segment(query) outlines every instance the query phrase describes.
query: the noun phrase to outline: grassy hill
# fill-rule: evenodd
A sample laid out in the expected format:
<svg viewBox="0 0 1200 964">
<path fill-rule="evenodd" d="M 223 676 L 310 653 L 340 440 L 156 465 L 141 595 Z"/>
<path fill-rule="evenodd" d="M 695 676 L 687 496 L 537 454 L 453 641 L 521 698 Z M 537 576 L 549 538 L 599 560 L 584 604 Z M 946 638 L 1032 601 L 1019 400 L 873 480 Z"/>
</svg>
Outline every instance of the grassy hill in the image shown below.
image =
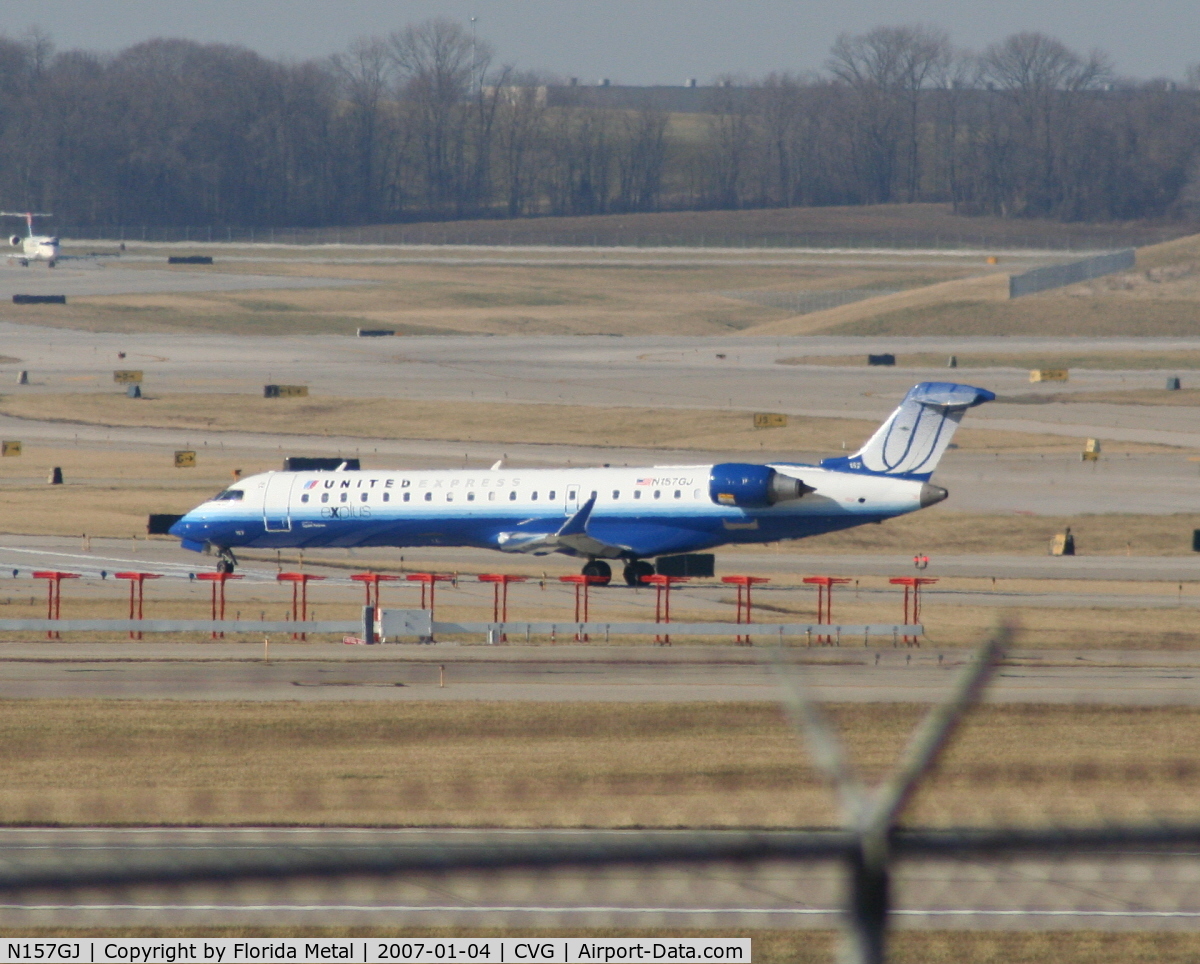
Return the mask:
<svg viewBox="0 0 1200 964">
<path fill-rule="evenodd" d="M 746 333 L 768 335 L 831 334 L 872 336 L 887 335 L 957 335 L 1134 336 L 1188 337 L 1200 335 L 1200 234 L 1139 248 L 1136 271 L 1109 276 L 1014 300 L 1007 299 L 1007 275 L 1000 274 L 951 281 L 880 297 L 824 311 L 770 321 L 747 329 Z"/>
</svg>

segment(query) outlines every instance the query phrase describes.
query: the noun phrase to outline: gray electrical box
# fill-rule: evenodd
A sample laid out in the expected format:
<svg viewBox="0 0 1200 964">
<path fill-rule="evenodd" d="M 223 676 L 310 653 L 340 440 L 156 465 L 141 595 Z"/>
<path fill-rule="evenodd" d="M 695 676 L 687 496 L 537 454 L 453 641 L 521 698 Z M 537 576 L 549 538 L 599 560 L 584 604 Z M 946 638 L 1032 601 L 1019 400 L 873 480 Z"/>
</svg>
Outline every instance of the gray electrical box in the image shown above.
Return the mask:
<svg viewBox="0 0 1200 964">
<path fill-rule="evenodd" d="M 399 637 L 414 637 L 418 639 L 427 638 L 433 636 L 431 615 L 427 610 L 382 609 L 379 626 L 381 636 L 391 639 Z"/>
</svg>

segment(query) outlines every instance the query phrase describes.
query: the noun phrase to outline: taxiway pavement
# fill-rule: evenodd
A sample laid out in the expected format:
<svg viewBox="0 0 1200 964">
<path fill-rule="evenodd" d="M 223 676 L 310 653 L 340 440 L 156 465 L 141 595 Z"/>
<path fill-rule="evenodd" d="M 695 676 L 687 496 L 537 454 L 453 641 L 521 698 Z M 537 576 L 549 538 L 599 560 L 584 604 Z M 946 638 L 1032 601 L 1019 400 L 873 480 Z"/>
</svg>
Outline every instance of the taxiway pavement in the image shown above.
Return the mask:
<svg viewBox="0 0 1200 964">
<path fill-rule="evenodd" d="M 926 576 L 1048 580 L 1183 583 L 1188 591 L 1168 595 L 1170 605 L 1190 605 L 1192 584 L 1200 583 L 1200 555 L 1143 556 L 1105 555 L 1050 556 L 1045 554 L 963 554 L 933 554 L 928 568 L 918 573 Z M 174 538 L 162 537 L 139 540 L 94 537 L 88 540 L 88 549 L 79 537 L 14 535 L 0 535 L 0 595 L 18 585 L 7 581 L 13 569 L 26 578 L 32 569 L 60 569 L 78 572 L 92 580 L 99 579 L 101 571 L 134 570 L 183 579 L 214 567 L 212 557 L 183 550 Z M 514 562 L 518 571 L 547 570 L 551 576 L 578 571 L 578 564 L 570 557 L 550 556 L 537 559 L 535 564 L 524 558 L 512 560 L 486 549 L 431 547 L 418 550 L 330 549 L 308 554 L 304 562 L 305 570 L 336 579 L 347 579 L 352 567 L 389 561 L 398 567 L 404 559 L 408 571 L 475 572 L 506 571 Z M 719 574 L 732 573 L 893 577 L 914 574 L 911 554 L 895 552 L 861 553 L 804 553 L 802 544 L 779 551 L 746 546 L 717 553 Z M 249 551 L 238 571 L 250 582 L 274 584 L 277 570 L 273 553 Z M 1115 607 L 1121 605 L 1122 596 L 1107 592 L 1102 598 Z M 1002 586 L 1000 592 L 982 594 L 991 599 L 1006 595 Z M 936 596 L 944 591 L 935 587 L 926 591 Z M 1022 598 L 1043 594 L 1022 592 Z M 962 595 L 957 591 L 948 600 Z"/>
<path fill-rule="evenodd" d="M 921 379 L 954 379 L 978 383 L 1009 397 L 1031 392 L 1024 369 L 913 370 L 777 364 L 782 357 L 821 354 L 858 355 L 868 351 L 964 353 L 969 351 L 1078 350 L 1065 339 L 913 338 L 908 339 L 778 338 L 435 337 L 364 340 L 338 336 L 278 337 L 97 333 L 47 329 L 0 322 L 5 353 L 20 360 L 0 367 L 0 377 L 11 373 L 14 392 L 113 392 L 111 368 L 137 366 L 145 371 L 145 391 L 260 394 L 265 382 L 307 383 L 314 394 L 471 401 L 481 405 L 504 401 L 586 405 L 760 411 L 881 421 L 911 385 Z M 936 479 L 952 491 L 953 506 L 964 511 L 1075 514 L 1086 512 L 1176 513 L 1196 509 L 1197 470 L 1186 451 L 1200 448 L 1200 408 L 1190 406 L 1079 404 L 1015 404 L 1001 400 L 968 413 L 969 426 L 1080 439 L 1091 437 L 1175 446 L 1181 450 L 1110 458 L 1086 465 L 1069 455 L 947 453 Z M 728 453 L 575 446 L 292 435 L 286 438 L 288 451 L 356 455 L 379 467 L 445 466 L 507 458 L 511 464 L 702 464 L 727 457 Z M 31 444 L 144 447 L 191 446 L 277 458 L 285 449 L 280 436 L 254 432 L 124 428 L 3 417 L 0 432 Z M 1164 371 L 1086 371 L 1054 392 L 1163 387 Z M 1199 339 L 1095 339 L 1088 350 L 1134 348 L 1153 351 L 1200 350 Z M 809 460 L 840 452 L 775 451 L 769 433 L 763 433 L 761 459 Z M 31 385 L 15 386 L 16 370 L 29 370 Z M 843 441 L 850 450 L 863 441 L 855 434 Z"/>
<path fill-rule="evenodd" d="M 188 270 L 148 269 L 130 270 L 101 263 L 85 263 L 75 266 L 66 261 L 51 271 L 38 264 L 26 269 L 0 264 L 0 299 L 9 302 L 14 294 L 64 295 L 70 298 L 108 295 L 222 292 L 336 288 L 365 283 L 341 279 L 228 273 Z"/>
</svg>

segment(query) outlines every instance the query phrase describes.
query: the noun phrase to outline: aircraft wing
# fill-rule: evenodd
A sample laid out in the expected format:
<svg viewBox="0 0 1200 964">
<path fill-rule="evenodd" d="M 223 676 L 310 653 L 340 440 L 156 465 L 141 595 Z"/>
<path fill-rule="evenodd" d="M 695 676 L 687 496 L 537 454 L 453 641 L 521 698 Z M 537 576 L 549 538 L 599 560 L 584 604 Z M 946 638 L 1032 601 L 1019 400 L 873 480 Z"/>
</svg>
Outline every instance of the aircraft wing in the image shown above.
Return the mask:
<svg viewBox="0 0 1200 964">
<path fill-rule="evenodd" d="M 542 553 L 566 550 L 582 555 L 604 558 L 614 558 L 630 553 L 641 557 L 692 550 L 699 544 L 709 544 L 707 534 L 685 527 L 658 523 L 592 519 L 595 501 L 592 497 L 556 531 L 512 531 L 498 533 L 496 541 L 498 548 L 506 552 Z"/>
</svg>

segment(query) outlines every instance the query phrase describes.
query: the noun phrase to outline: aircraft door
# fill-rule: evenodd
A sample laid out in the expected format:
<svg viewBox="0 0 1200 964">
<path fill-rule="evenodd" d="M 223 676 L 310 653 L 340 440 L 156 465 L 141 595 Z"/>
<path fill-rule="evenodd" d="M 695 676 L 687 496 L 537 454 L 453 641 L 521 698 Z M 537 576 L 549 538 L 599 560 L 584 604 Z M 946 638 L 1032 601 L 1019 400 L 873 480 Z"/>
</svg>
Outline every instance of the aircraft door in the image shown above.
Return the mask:
<svg viewBox="0 0 1200 964">
<path fill-rule="evenodd" d="M 577 485 L 570 485 L 566 487 L 565 515 L 570 516 L 578 512 L 580 507 L 579 500 L 579 491 L 580 487 Z"/>
<path fill-rule="evenodd" d="M 291 530 L 290 507 L 291 488 L 296 477 L 294 473 L 284 472 L 274 472 L 268 478 L 263 507 L 264 527 L 267 532 L 286 532 Z"/>
</svg>

